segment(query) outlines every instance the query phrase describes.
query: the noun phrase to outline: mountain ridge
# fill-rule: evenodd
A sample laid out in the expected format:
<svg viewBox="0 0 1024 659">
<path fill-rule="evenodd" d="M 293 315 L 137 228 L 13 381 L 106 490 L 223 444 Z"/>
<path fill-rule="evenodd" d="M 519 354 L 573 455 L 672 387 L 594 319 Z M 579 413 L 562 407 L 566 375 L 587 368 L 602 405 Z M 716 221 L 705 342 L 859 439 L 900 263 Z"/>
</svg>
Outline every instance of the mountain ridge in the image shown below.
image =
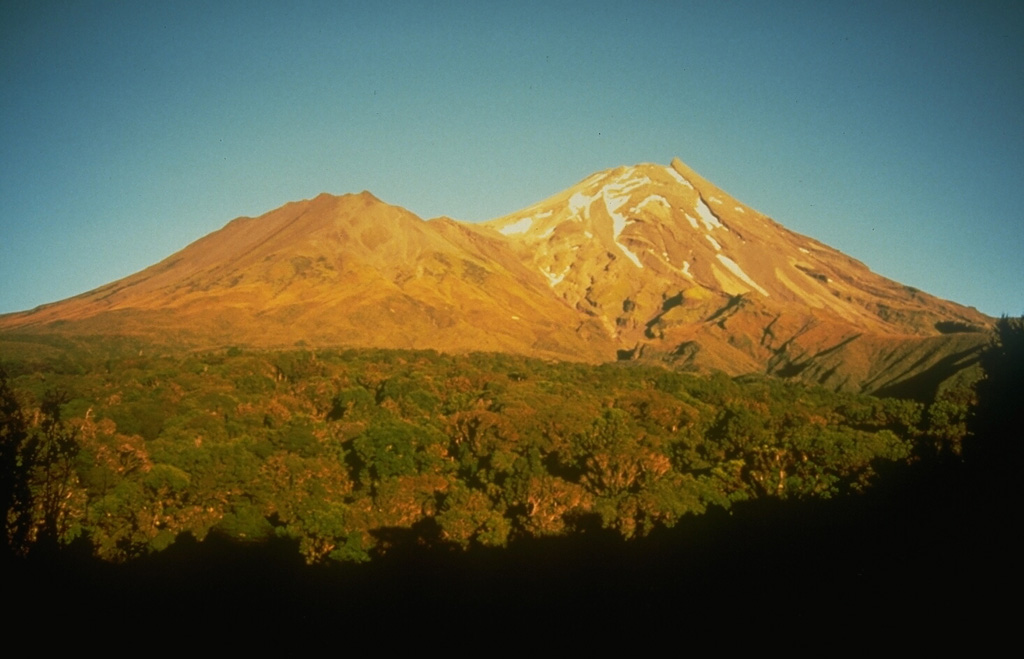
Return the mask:
<svg viewBox="0 0 1024 659">
<path fill-rule="evenodd" d="M 684 368 L 770 373 L 836 388 L 873 391 L 900 386 L 954 354 L 966 369 L 986 341 L 993 320 L 976 310 L 940 299 L 871 272 L 864 264 L 814 239 L 795 232 L 733 198 L 676 158 L 668 166 L 645 164 L 603 170 L 523 210 L 475 225 L 442 217 L 426 221 L 367 192 L 337 196 L 324 193 L 310 199 L 288 203 L 257 218 L 240 217 L 142 271 L 80 295 L 28 311 L 0 316 L 0 334 L 16 332 L 123 334 L 199 347 L 238 345 L 269 348 L 302 345 L 511 352 L 541 357 L 595 362 L 628 359 L 658 361 Z M 907 359 L 888 359 L 890 353 L 908 353 Z M 881 374 L 872 364 L 890 364 Z"/>
</svg>

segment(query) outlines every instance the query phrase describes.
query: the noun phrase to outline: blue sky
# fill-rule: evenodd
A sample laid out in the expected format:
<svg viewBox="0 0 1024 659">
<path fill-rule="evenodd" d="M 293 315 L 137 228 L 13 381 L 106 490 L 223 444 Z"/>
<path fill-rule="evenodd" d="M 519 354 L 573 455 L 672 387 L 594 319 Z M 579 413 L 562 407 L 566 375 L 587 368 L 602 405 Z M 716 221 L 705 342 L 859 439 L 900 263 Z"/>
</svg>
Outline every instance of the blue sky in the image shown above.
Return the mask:
<svg viewBox="0 0 1024 659">
<path fill-rule="evenodd" d="M 680 158 L 729 193 L 787 226 L 838 248 L 886 276 L 994 315 L 1024 313 L 1024 2 L 694 2 L 587 3 L 97 2 L 6 2 L 0 11 L 0 312 L 21 310 L 76 294 L 145 268 L 240 215 L 258 215 L 295 199 L 365 190 L 427 218 L 442 215 L 479 222 L 528 206 L 603 168 Z"/>
</svg>

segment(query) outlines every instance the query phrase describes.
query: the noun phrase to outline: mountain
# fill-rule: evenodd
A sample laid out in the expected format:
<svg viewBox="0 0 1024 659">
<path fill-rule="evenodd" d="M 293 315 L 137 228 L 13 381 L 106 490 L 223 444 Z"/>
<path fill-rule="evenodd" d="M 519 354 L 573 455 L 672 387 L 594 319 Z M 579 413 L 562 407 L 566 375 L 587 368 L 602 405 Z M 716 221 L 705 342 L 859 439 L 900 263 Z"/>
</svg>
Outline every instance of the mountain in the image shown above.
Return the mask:
<svg viewBox="0 0 1024 659">
<path fill-rule="evenodd" d="M 240 345 L 258 347 L 339 346 L 506 352 L 592 362 L 626 359 L 663 361 L 683 368 L 720 369 L 732 374 L 763 372 L 849 390 L 927 395 L 975 361 L 993 321 L 986 315 L 881 277 L 859 262 L 815 240 L 790 231 L 709 183 L 677 159 L 669 166 L 641 165 L 598 172 L 563 192 L 519 212 L 478 225 L 440 218 L 427 221 L 365 193 L 293 202 L 257 218 L 239 218 L 144 271 L 67 300 L 0 317 L 0 334 L 40 333 L 126 335 L 194 348 Z"/>
<path fill-rule="evenodd" d="M 486 227 L 506 236 L 517 255 L 547 278 L 553 291 L 585 317 L 597 319 L 619 346 L 619 357 L 662 359 L 684 366 L 722 369 L 731 373 L 763 371 L 839 388 L 873 391 L 898 391 L 932 385 L 973 362 L 993 320 L 971 308 L 945 301 L 872 273 L 865 265 L 815 240 L 796 233 L 734 199 L 675 158 L 669 167 L 647 164 L 596 173 L 570 189 L 523 211 L 486 223 Z"/>
<path fill-rule="evenodd" d="M 612 347 L 609 339 L 597 335 L 592 345 L 582 341 L 577 314 L 549 293 L 546 284 L 515 259 L 502 242 L 446 218 L 428 222 L 365 193 L 338 197 L 323 194 L 311 200 L 291 203 L 258 218 L 240 218 L 155 265 L 136 274 L 65 301 L 0 318 L 0 329 L 134 335 L 163 342 L 198 347 L 237 345 L 287 348 L 296 344 L 428 349 L 504 351 L 595 360 Z"/>
</svg>

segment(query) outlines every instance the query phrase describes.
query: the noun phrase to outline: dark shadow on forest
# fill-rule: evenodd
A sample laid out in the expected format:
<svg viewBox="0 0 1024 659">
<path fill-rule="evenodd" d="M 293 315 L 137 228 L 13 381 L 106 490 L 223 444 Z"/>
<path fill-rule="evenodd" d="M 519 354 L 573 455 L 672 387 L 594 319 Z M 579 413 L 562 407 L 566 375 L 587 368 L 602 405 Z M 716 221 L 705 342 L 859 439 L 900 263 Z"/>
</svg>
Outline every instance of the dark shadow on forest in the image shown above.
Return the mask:
<svg viewBox="0 0 1024 659">
<path fill-rule="evenodd" d="M 187 534 L 165 551 L 119 566 L 91 559 L 85 542 L 60 552 L 4 561 L 5 600 L 29 621 L 48 603 L 59 602 L 74 614 L 68 622 L 87 624 L 114 619 L 119 626 L 204 620 L 218 626 L 328 629 L 338 625 L 359 630 L 412 627 L 466 632 L 478 636 L 541 624 L 565 630 L 600 630 L 606 625 L 680 624 L 705 620 L 724 624 L 751 615 L 803 624 L 839 625 L 881 616 L 922 616 L 938 624 L 996 623 L 1012 614 L 995 597 L 1022 584 L 1013 521 L 1020 516 L 1006 498 L 1008 488 L 950 458 L 909 466 L 894 467 L 867 494 L 834 500 L 798 502 L 763 499 L 685 519 L 673 529 L 658 529 L 646 538 L 627 542 L 592 519 L 577 520 L 576 533 L 569 537 L 521 540 L 504 549 L 461 549 L 445 544 L 429 520 L 412 529 L 383 529 L 377 536 L 387 551 L 367 564 L 304 565 L 295 542 L 239 543 L 213 533 L 201 543 Z"/>
</svg>

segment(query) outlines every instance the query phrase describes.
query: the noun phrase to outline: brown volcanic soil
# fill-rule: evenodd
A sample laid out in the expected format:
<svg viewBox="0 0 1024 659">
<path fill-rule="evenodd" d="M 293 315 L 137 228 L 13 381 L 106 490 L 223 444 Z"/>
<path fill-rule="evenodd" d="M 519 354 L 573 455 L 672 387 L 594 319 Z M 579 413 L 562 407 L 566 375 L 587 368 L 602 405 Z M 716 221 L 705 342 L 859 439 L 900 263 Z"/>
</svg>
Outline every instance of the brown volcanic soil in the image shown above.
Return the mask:
<svg viewBox="0 0 1024 659">
<path fill-rule="evenodd" d="M 930 389 L 974 363 L 993 319 L 874 274 L 861 263 L 810 238 L 795 233 L 740 203 L 675 159 L 670 167 L 643 165 L 598 172 L 568 190 L 517 213 L 478 226 L 443 218 L 425 222 L 406 210 L 381 202 L 368 192 L 289 203 L 258 218 L 239 218 L 144 271 L 67 300 L 0 318 L 1 332 L 124 335 L 189 347 L 302 345 L 496 351 L 572 360 L 653 359 L 691 368 L 724 370 L 729 373 L 766 372 L 838 388 L 868 391 Z"/>
</svg>

